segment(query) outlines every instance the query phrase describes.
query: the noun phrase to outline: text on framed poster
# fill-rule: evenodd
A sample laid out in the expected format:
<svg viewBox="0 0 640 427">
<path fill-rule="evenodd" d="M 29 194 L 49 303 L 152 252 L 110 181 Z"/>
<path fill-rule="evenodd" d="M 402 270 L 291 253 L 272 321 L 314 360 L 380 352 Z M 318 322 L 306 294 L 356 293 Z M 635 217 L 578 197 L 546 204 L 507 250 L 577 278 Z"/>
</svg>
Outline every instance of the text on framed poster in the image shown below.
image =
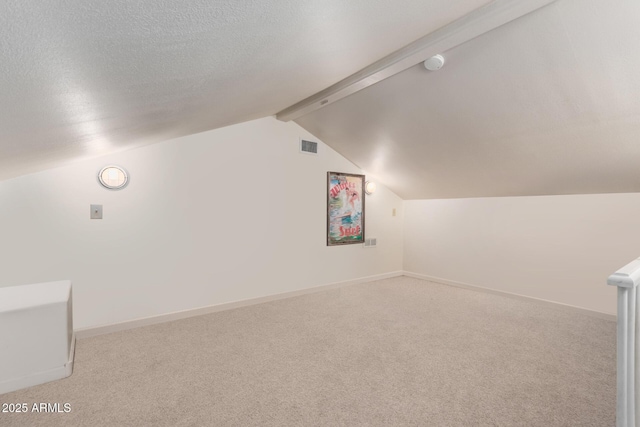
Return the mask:
<svg viewBox="0 0 640 427">
<path fill-rule="evenodd" d="M 336 172 L 327 172 L 327 246 L 364 243 L 365 220 L 365 205 L 364 194 L 365 176 L 361 175 Z"/>
</svg>

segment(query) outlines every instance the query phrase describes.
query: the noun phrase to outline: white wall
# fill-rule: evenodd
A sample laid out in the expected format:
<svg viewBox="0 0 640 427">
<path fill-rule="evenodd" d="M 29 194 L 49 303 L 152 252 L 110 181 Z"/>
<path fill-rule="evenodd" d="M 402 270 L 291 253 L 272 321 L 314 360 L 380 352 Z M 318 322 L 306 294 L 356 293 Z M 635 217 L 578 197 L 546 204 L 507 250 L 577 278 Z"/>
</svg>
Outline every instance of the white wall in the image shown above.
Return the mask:
<svg viewBox="0 0 640 427">
<path fill-rule="evenodd" d="M 379 238 L 377 249 L 363 249 L 361 245 L 326 247 L 326 171 L 361 172 L 358 168 L 322 143 L 318 157 L 298 154 L 298 137 L 314 138 L 293 122 L 287 123 L 265 118 L 38 173 L 0 182 L 0 287 L 70 278 L 73 283 L 75 328 L 86 328 L 199 307 L 269 295 L 395 271 L 402 270 L 402 200 L 382 186 L 366 202 L 366 236 Z M 97 170 L 111 162 L 124 166 L 132 177 L 127 189 L 114 192 L 103 189 L 96 181 Z M 89 220 L 89 204 L 104 204 L 104 220 Z M 398 216 L 391 217 L 392 208 L 398 209 Z"/>
<path fill-rule="evenodd" d="M 404 270 L 419 274 L 553 301 L 611 314 L 616 312 L 616 290 L 606 285 L 607 276 L 640 255 L 640 193 L 565 196 L 518 197 L 404 201 L 405 213 Z"/>
</svg>

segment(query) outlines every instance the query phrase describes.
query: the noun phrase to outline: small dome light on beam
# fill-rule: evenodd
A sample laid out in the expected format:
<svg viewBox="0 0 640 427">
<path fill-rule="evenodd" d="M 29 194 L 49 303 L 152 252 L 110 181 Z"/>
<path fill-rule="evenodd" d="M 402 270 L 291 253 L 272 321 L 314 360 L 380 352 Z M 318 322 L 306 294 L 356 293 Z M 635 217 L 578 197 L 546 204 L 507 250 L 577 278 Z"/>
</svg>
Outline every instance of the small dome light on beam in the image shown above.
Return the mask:
<svg viewBox="0 0 640 427">
<path fill-rule="evenodd" d="M 444 57 L 442 55 L 438 54 L 431 57 L 426 60 L 425 60 L 423 64 L 426 69 L 430 71 L 436 71 L 440 69 L 444 65 L 445 61 Z"/>
</svg>

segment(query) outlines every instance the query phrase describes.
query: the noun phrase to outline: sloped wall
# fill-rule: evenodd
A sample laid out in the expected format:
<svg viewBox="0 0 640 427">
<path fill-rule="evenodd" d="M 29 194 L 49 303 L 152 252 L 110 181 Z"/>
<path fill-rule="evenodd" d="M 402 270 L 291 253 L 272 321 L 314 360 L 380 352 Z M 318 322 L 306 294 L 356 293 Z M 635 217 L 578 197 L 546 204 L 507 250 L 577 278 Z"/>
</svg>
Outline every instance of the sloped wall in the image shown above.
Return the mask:
<svg viewBox="0 0 640 427">
<path fill-rule="evenodd" d="M 363 171 L 321 143 L 319 157 L 298 154 L 298 137 L 314 138 L 295 123 L 283 123 L 269 117 L 38 173 L 0 182 L 0 287 L 70 278 L 73 282 L 75 327 L 81 329 L 234 301 L 243 300 L 401 270 L 402 266 L 402 200 L 382 186 L 366 202 L 367 236 L 379 238 L 377 249 L 363 249 L 361 245 L 326 247 L 326 172 L 330 170 L 358 173 Z M 108 164 L 118 164 L 128 169 L 132 180 L 126 189 L 114 192 L 103 189 L 96 181 L 97 170 Z M 89 220 L 89 204 L 103 204 L 104 220 Z M 399 210 L 396 218 L 390 214 L 393 208 Z"/>
</svg>

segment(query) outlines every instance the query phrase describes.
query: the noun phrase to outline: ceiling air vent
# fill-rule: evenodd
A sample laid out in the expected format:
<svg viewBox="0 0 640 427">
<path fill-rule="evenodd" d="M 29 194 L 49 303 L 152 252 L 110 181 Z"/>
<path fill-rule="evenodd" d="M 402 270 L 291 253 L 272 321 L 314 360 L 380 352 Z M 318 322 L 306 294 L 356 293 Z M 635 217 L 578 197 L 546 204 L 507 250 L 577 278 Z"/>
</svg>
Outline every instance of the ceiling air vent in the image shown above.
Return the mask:
<svg viewBox="0 0 640 427">
<path fill-rule="evenodd" d="M 317 155 L 318 151 L 318 143 L 316 142 L 300 139 L 300 152 L 303 153 L 308 154 Z"/>
</svg>

